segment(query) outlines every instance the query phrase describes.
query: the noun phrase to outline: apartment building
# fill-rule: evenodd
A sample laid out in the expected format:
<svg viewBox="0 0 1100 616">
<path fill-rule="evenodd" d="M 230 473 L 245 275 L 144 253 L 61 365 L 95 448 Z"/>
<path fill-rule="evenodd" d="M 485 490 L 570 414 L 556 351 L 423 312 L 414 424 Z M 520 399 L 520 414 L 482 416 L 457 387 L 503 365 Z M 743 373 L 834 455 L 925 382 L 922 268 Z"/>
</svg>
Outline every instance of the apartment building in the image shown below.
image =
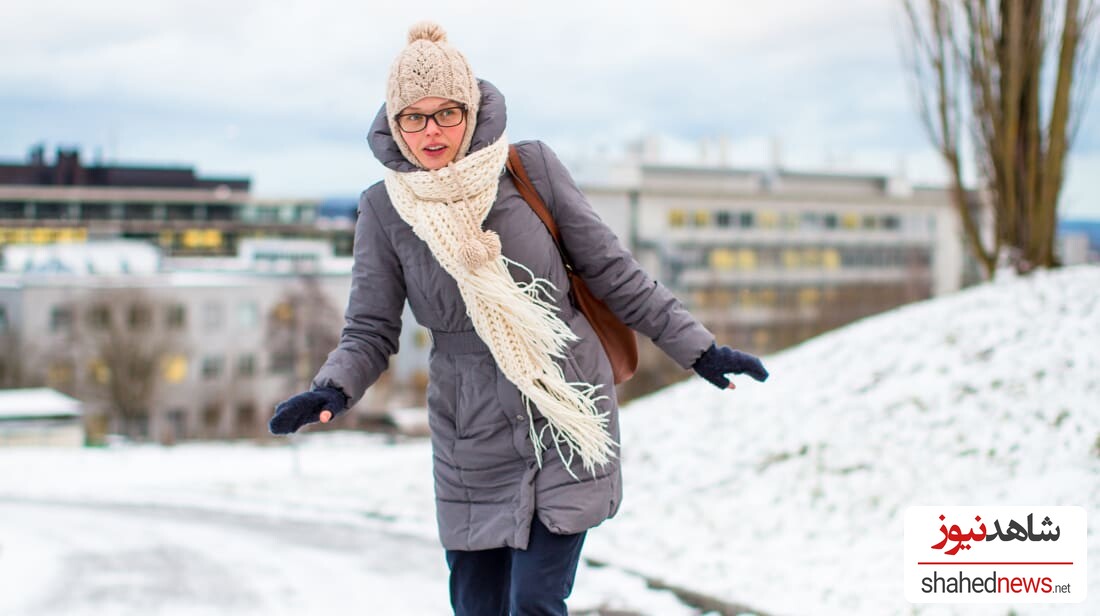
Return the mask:
<svg viewBox="0 0 1100 616">
<path fill-rule="evenodd" d="M 127 241 L 11 246 L 4 249 L 4 268 L 0 275 L 0 338 L 5 342 L 0 358 L 0 386 L 48 386 L 83 400 L 90 437 L 112 432 L 167 442 L 190 438 L 264 437 L 267 422 L 277 402 L 307 388 L 311 377 L 338 341 L 350 287 L 351 258 L 333 256 L 329 243 L 313 240 L 244 240 L 236 257 L 165 257 L 159 248 L 144 242 Z M 423 405 L 430 338 L 405 308 L 400 354 L 394 357 L 389 370 L 339 427 L 353 427 L 390 408 Z"/>
<path fill-rule="evenodd" d="M 958 218 L 945 189 L 912 186 L 903 179 L 884 176 L 742 169 L 716 165 L 670 165 L 650 162 L 580 170 L 580 186 L 596 209 L 649 272 L 673 290 L 724 343 L 761 353 L 777 350 L 856 319 L 913 301 L 951 292 L 977 275 L 966 253 Z"/>
</svg>

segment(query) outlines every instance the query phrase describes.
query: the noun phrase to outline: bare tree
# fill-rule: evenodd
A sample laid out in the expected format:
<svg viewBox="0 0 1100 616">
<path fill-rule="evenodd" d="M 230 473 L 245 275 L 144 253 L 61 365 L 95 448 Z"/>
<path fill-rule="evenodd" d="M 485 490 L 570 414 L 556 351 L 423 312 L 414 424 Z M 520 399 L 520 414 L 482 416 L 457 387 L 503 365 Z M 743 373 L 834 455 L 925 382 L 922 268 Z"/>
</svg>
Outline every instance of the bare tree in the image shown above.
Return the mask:
<svg viewBox="0 0 1100 616">
<path fill-rule="evenodd" d="M 905 52 L 914 77 L 915 93 L 924 125 L 950 171 L 952 197 L 961 218 L 968 246 L 990 278 L 1003 254 L 1019 273 L 1057 265 L 1054 250 L 1057 206 L 1064 177 L 1064 165 L 1095 78 L 1097 65 L 1096 26 L 1097 8 L 1093 0 L 902 0 L 910 34 Z M 965 142 L 971 144 L 978 172 L 990 198 L 994 220 L 992 245 L 983 241 L 977 215 L 961 181 Z"/>
<path fill-rule="evenodd" d="M 46 381 L 37 357 L 36 349 L 32 348 L 17 329 L 10 329 L 0 334 L 0 389 L 40 387 L 44 386 Z"/>
<path fill-rule="evenodd" d="M 308 389 L 313 376 L 339 342 L 340 328 L 342 321 L 340 313 L 327 298 L 317 278 L 311 275 L 301 275 L 283 294 L 267 315 L 267 327 L 268 347 L 279 372 L 284 372 L 288 377 L 285 395 Z"/>
<path fill-rule="evenodd" d="M 137 289 L 97 289 L 87 294 L 77 305 L 70 331 L 60 346 L 50 351 L 51 359 L 62 359 L 84 374 L 74 380 L 68 393 L 102 408 L 113 430 L 135 437 L 142 437 L 139 427 L 148 421 L 161 380 L 160 369 L 165 358 L 182 351 L 182 342 L 170 329 L 156 326 L 156 315 L 166 313 L 166 306 L 162 306 Z"/>
</svg>

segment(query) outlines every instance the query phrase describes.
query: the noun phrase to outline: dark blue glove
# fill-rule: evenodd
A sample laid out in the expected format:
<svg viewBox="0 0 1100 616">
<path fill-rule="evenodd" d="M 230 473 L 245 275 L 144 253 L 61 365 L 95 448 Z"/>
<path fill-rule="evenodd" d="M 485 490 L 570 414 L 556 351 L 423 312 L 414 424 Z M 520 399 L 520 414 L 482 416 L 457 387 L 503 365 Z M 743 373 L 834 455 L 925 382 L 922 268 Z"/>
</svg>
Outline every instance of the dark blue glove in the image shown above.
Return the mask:
<svg viewBox="0 0 1100 616">
<path fill-rule="evenodd" d="M 713 343 L 692 366 L 696 373 L 719 388 L 724 389 L 729 388 L 729 381 L 724 375 L 728 373 L 747 374 L 758 381 L 763 382 L 768 378 L 769 374 L 763 365 L 760 359 L 750 354 L 724 346 L 718 347 Z"/>
<path fill-rule="evenodd" d="M 338 389 L 327 387 L 322 387 L 314 390 L 298 394 L 278 404 L 275 410 L 275 414 L 269 422 L 269 429 L 272 434 L 280 435 L 295 432 L 304 425 L 320 421 L 320 415 L 323 410 L 329 410 L 334 418 L 345 410 L 347 405 L 347 398 L 343 392 Z"/>
</svg>

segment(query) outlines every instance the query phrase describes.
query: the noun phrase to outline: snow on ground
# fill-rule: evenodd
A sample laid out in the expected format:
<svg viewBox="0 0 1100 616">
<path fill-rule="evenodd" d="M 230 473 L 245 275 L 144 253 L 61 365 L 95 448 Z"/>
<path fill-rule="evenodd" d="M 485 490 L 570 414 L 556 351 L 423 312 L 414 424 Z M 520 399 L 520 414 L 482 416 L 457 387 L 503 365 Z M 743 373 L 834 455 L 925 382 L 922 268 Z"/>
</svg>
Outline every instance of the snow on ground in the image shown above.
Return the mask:
<svg viewBox="0 0 1100 616">
<path fill-rule="evenodd" d="M 0 448 L 0 615 L 111 614 L 308 614 L 356 611 L 369 614 L 432 615 L 449 613 L 446 566 L 436 533 L 429 444 L 422 440 L 394 443 L 378 435 L 329 433 L 293 436 L 291 446 L 260 447 L 250 444 L 186 444 L 173 447 L 121 445 L 105 449 Z M 642 614 L 697 615 L 669 592 L 649 589 L 641 578 L 613 568 L 582 565 L 570 604 L 572 612 L 593 614 L 599 609 L 620 609 Z"/>
<path fill-rule="evenodd" d="M 923 504 L 1082 505 L 1090 516 L 1089 556 L 1100 560 L 1097 512 L 1100 500 L 1100 381 L 1100 267 L 1069 269 L 991 284 L 870 318 L 765 359 L 772 376 L 763 385 L 739 376 L 735 391 L 721 391 L 696 377 L 624 408 L 624 503 L 617 517 L 588 533 L 584 555 L 611 566 L 582 566 L 570 605 L 574 613 L 593 613 L 600 606 L 657 615 L 697 614 L 668 593 L 647 588 L 640 575 L 773 614 L 1020 614 L 1100 614 L 1100 568 L 1090 571 L 1091 598 L 1079 605 L 912 606 L 902 596 L 901 521 L 905 506 Z M 307 432 L 274 446 L 211 444 L 119 446 L 103 449 L 0 449 L 0 614 L 295 614 L 337 610 L 409 615 L 448 613 L 445 564 L 436 538 L 429 445 L 421 440 L 394 442 L 376 435 Z"/>
<path fill-rule="evenodd" d="M 723 392 L 695 378 L 633 403 L 623 420 L 624 511 L 588 544 L 590 552 L 695 589 L 779 614 L 884 614 L 911 611 L 902 593 L 902 515 L 910 505 L 1081 505 L 1089 515 L 1089 561 L 1100 562 L 1100 329 L 1100 268 L 1087 266 L 997 282 L 860 321 L 766 359 L 771 378 L 763 385 L 741 377 L 734 392 Z M 960 606 L 957 613 L 1100 614 L 1100 567 L 1091 566 L 1091 593 L 1083 605 Z M 913 605 L 913 614 L 951 613 L 951 609 Z"/>
</svg>

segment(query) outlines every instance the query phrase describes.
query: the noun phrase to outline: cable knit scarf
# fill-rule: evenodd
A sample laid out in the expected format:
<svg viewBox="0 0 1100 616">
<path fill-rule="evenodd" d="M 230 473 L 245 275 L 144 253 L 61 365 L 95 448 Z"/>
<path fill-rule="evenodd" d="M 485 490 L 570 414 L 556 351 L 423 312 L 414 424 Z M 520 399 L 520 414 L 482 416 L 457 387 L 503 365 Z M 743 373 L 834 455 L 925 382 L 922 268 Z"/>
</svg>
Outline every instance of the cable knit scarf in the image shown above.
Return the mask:
<svg viewBox="0 0 1100 616">
<path fill-rule="evenodd" d="M 549 280 L 536 278 L 527 267 L 502 255 L 498 233 L 481 227 L 497 196 L 498 185 L 508 154 L 508 142 L 503 134 L 498 141 L 436 171 L 386 172 L 385 185 L 396 211 L 428 246 L 439 264 L 454 278 L 478 336 L 485 342 L 504 375 L 521 391 L 538 462 L 542 466 L 543 430 L 548 432 L 569 473 L 574 454 L 579 456 L 585 469 L 594 474 L 596 465 L 606 465 L 614 454 L 613 441 L 607 431 L 607 413 L 599 410 L 595 402 L 607 396 L 593 397 L 600 386 L 567 381 L 560 365 L 553 359 L 566 357 L 568 342 L 579 339 L 561 319 L 544 286 L 553 287 Z M 530 273 L 530 283 L 513 280 L 507 265 L 513 264 Z M 532 401 L 548 422 L 542 431 L 536 432 L 531 409 Z"/>
</svg>

